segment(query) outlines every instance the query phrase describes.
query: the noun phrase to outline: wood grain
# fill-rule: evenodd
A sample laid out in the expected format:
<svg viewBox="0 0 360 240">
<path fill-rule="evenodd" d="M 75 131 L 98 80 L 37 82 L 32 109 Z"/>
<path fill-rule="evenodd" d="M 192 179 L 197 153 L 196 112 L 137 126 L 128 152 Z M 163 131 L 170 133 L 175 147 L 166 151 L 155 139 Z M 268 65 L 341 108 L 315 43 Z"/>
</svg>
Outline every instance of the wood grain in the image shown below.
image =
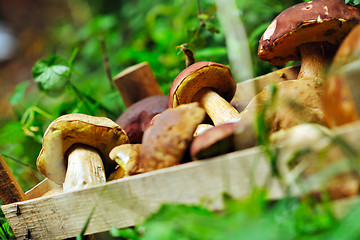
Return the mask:
<svg viewBox="0 0 360 240">
<path fill-rule="evenodd" d="M 73 237 L 79 234 L 92 208 L 96 207 L 88 227 L 87 234 L 107 231 L 113 227 L 123 228 L 135 225 L 154 212 L 164 203 L 204 204 L 212 210 L 223 209 L 222 194 L 226 192 L 236 198 L 246 198 L 256 186 L 267 189 L 269 199 L 279 199 L 285 196 L 288 192 L 283 191 L 282 184 L 279 180 L 271 175 L 271 167 L 260 147 L 226 154 L 212 159 L 193 162 L 133 176 L 78 191 L 58 194 L 6 205 L 1 207 L 15 234 L 18 239 L 28 239 L 29 233 L 32 239 L 60 239 Z M 357 150 L 360 146 L 360 121 L 337 129 L 336 133 Z M 295 188 L 290 191 L 292 195 L 296 196 L 303 192 L 295 191 L 299 188 Z"/>
<path fill-rule="evenodd" d="M 144 61 L 143 63 L 137 64 L 125 69 L 113 78 L 115 85 L 120 93 L 125 104 L 128 107 L 137 102 L 147 97 L 160 95 L 164 95 L 163 94 L 159 85 L 148 63 Z"/>
<path fill-rule="evenodd" d="M 26 200 L 25 194 L 5 161 L 1 155 L 0 156 L 0 197 L 4 204 L 8 204 L 12 203 Z"/>
<path fill-rule="evenodd" d="M 97 205 L 88 228 L 87 234 L 106 231 L 113 227 L 121 228 L 131 226 L 142 221 L 145 217 L 154 212 L 164 203 L 177 203 L 198 204 L 205 200 L 209 203 L 210 209 L 222 209 L 222 193 L 227 192 L 236 197 L 244 197 L 251 191 L 253 184 L 261 186 L 268 185 L 271 189 L 273 199 L 283 195 L 276 180 L 268 181 L 267 177 L 270 173 L 268 165 L 259 149 L 252 149 L 239 153 L 231 154 L 212 160 L 195 162 L 130 177 L 83 190 L 34 199 L 15 204 L 4 205 L 2 208 L 18 239 L 27 239 L 28 230 L 31 232 L 31 239 L 61 239 L 76 236 L 80 231 L 93 206 Z M 252 183 L 249 170 L 254 166 L 254 174 L 260 176 Z"/>
<path fill-rule="evenodd" d="M 34 187 L 25 193 L 27 199 L 32 199 L 40 197 L 46 194 L 57 193 L 62 192 L 62 185 L 59 185 L 52 181 L 47 178 L 44 179 L 44 180 L 39 183 Z"/>
</svg>

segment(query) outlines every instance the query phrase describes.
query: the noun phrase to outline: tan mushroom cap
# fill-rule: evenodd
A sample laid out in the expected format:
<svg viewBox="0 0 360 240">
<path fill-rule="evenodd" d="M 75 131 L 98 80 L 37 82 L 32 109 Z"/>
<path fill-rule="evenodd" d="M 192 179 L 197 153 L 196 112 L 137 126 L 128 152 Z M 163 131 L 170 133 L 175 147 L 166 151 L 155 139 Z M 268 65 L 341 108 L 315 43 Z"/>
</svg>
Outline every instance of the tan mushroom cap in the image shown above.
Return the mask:
<svg viewBox="0 0 360 240">
<path fill-rule="evenodd" d="M 133 175 L 140 173 L 139 170 L 139 165 L 140 157 L 142 150 L 142 144 L 123 144 L 119 146 L 118 146 L 111 150 L 109 154 L 110 159 L 111 159 L 116 162 L 123 171 L 124 176 L 128 176 Z"/>
<path fill-rule="evenodd" d="M 337 51 L 332 63 L 331 68 L 332 71 L 339 71 L 339 68 L 342 67 L 347 64 L 360 60 L 360 24 L 355 27 L 351 31 L 346 37 L 342 43 Z"/>
<path fill-rule="evenodd" d="M 330 45 L 338 45 L 348 33 L 360 20 L 360 11 L 355 7 L 346 5 L 343 0 L 314 0 L 312 1 L 297 4 L 281 12 L 272 22 L 262 36 L 259 43 L 258 55 L 262 60 L 267 61 L 271 64 L 276 65 L 280 65 L 292 60 L 300 60 L 300 56 L 297 47 L 305 43 L 318 42 L 326 42 Z"/>
<path fill-rule="evenodd" d="M 110 151 L 116 146 L 130 142 L 125 132 L 113 121 L 105 117 L 96 117 L 83 114 L 67 114 L 55 119 L 49 126 L 45 132 L 43 139 L 43 145 L 37 160 L 37 166 L 40 172 L 51 180 L 59 184 L 64 182 L 67 164 L 66 152 L 73 144 L 80 143 L 96 148 L 99 152 L 104 162 L 104 166 L 113 164 L 112 163 L 108 156 Z"/>
<path fill-rule="evenodd" d="M 360 98 L 359 94 L 357 94 L 358 90 L 360 52 L 360 23 L 349 33 L 340 46 L 333 60 L 324 88 L 324 92 L 322 98 L 324 117 L 327 124 L 331 127 L 343 125 L 358 120 L 360 115 L 360 111 L 359 106 L 355 103 L 358 103 Z"/>
<path fill-rule="evenodd" d="M 141 157 L 140 158 L 140 168 L 147 172 L 179 164 L 183 159 L 192 139 L 197 126 L 205 119 L 205 110 L 197 103 L 190 103 L 188 104 L 184 104 L 175 108 L 170 108 L 158 115 L 152 125 L 145 132 L 143 137 Z"/>
<path fill-rule="evenodd" d="M 195 94 L 204 88 L 210 88 L 217 93 L 227 101 L 231 101 L 235 93 L 236 89 L 236 83 L 233 78 L 232 74 L 229 68 L 222 64 L 211 62 L 197 62 L 184 69 L 174 80 L 170 89 L 169 98 L 169 108 L 175 107 L 179 105 L 188 103 L 192 102 Z"/>
</svg>

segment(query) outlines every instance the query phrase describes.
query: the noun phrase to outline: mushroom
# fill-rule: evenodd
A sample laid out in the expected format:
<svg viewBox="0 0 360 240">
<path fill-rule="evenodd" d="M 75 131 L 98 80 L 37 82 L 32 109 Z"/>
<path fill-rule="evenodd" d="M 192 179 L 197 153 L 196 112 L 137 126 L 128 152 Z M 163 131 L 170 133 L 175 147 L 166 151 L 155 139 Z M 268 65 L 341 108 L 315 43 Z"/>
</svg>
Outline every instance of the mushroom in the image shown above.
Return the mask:
<svg viewBox="0 0 360 240">
<path fill-rule="evenodd" d="M 197 62 L 184 69 L 174 80 L 171 86 L 169 96 L 169 107 L 174 108 L 179 105 L 194 102 L 199 102 L 211 119 L 215 125 L 219 125 L 239 117 L 238 111 L 229 103 L 235 94 L 236 84 L 232 76 L 230 69 L 226 66 L 218 63 L 208 62 Z"/>
<path fill-rule="evenodd" d="M 145 130 L 149 125 L 152 118 L 163 111 L 168 108 L 168 96 L 158 95 L 160 96 L 153 96 L 147 97 L 130 106 L 126 111 L 121 114 L 121 115 L 116 121 L 117 124 L 122 127 L 127 134 L 131 143 L 141 143 L 142 137 Z"/>
<path fill-rule="evenodd" d="M 280 65 L 292 60 L 301 60 L 301 68 L 297 79 L 324 79 L 325 70 L 329 62 L 337 47 L 354 26 L 357 25 L 360 19 L 360 11 L 355 7 L 346 5 L 343 0 L 314 0 L 297 4 L 281 12 L 272 22 L 262 36 L 259 43 L 258 56 L 263 60 L 275 65 Z"/>
<path fill-rule="evenodd" d="M 301 66 L 297 80 L 289 80 L 284 82 L 280 82 L 275 84 L 277 91 L 275 95 L 271 95 L 270 87 L 266 88 L 252 99 L 248 105 L 240 114 L 240 118 L 253 118 L 258 109 L 269 103 L 274 96 L 274 107 L 267 109 L 266 117 L 270 125 L 271 132 L 308 122 L 325 124 L 321 105 L 322 86 L 326 71 L 327 66 L 339 44 L 348 33 L 360 20 L 360 14 L 358 9 L 354 7 L 348 6 L 341 0 L 326 1 L 324 0 L 315 0 L 298 4 L 285 10 L 276 17 L 272 22 L 261 38 L 259 45 L 258 56 L 262 59 L 269 62 L 274 65 L 283 64 L 291 60 L 301 60 Z"/>
<path fill-rule="evenodd" d="M 322 84 L 313 80 L 288 80 L 276 84 L 265 87 L 262 91 L 253 98 L 245 109 L 240 114 L 240 119 L 244 119 L 247 118 L 253 120 L 260 111 L 265 111 L 264 119 L 268 127 L 269 133 L 275 132 L 282 129 L 286 129 L 302 123 L 316 123 L 325 125 L 323 114 L 321 106 Z"/>
<path fill-rule="evenodd" d="M 153 123 L 145 132 L 143 136 L 141 156 L 140 157 L 140 168 L 146 172 L 172 166 L 178 164 L 183 160 L 193 138 L 193 135 L 197 126 L 205 119 L 205 110 L 197 103 L 191 103 L 187 104 L 184 104 L 175 108 L 170 108 L 159 114 L 157 116 Z"/>
<path fill-rule="evenodd" d="M 142 144 L 123 144 L 119 146 L 118 146 L 111 150 L 109 156 L 111 160 L 115 161 L 118 165 L 113 173 L 111 173 L 108 179 L 108 181 L 109 181 L 122 178 L 126 176 L 129 176 L 137 174 L 141 172 L 139 169 L 139 164 L 140 156 L 142 149 Z"/>
<path fill-rule="evenodd" d="M 195 137 L 199 135 L 210 128 L 213 128 L 214 126 L 210 124 L 202 123 L 203 124 L 199 124 L 196 129 L 193 136 Z"/>
<path fill-rule="evenodd" d="M 37 167 L 41 173 L 57 184 L 63 184 L 64 191 L 75 189 L 101 183 L 105 181 L 105 171 L 114 165 L 108 156 L 110 151 L 116 146 L 129 142 L 127 135 L 116 123 L 109 119 L 104 117 L 96 117 L 83 114 L 68 114 L 55 119 L 48 127 L 44 134 L 42 148 L 37 159 Z"/>
<path fill-rule="evenodd" d="M 190 154 L 193 160 L 205 159 L 227 153 L 248 148 L 252 147 L 256 145 L 256 135 L 254 131 L 253 127 L 247 119 L 245 119 L 240 121 L 238 120 L 210 128 L 194 138 L 190 148 Z"/>
<path fill-rule="evenodd" d="M 324 87 L 324 92 L 322 98 L 322 106 L 326 123 L 331 127 L 339 126 L 348 123 L 355 121 L 359 119 L 360 109 L 359 77 L 360 73 L 359 69 L 360 63 L 360 25 L 357 25 L 348 35 L 341 44 L 336 54 L 330 67 L 329 73 L 326 79 Z"/>
</svg>

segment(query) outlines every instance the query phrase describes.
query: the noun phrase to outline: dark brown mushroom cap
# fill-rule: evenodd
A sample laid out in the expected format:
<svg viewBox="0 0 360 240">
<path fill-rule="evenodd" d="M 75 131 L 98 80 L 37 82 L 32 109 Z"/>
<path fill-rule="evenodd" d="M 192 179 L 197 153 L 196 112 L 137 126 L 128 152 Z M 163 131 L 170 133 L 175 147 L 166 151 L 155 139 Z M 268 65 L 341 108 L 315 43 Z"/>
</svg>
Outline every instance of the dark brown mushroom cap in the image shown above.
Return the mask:
<svg viewBox="0 0 360 240">
<path fill-rule="evenodd" d="M 111 120 L 105 117 L 98 117 L 81 114 L 67 114 L 55 119 L 48 127 L 44 134 L 42 148 L 37 160 L 37 167 L 40 172 L 51 180 L 59 184 L 63 183 L 65 178 L 67 163 L 66 152 L 72 145 L 80 143 L 93 147 L 98 150 L 104 162 L 104 166 L 114 164 L 109 158 L 110 151 L 116 146 L 129 142 L 129 139 L 123 129 L 117 124 Z"/>
<path fill-rule="evenodd" d="M 289 8 L 280 13 L 272 22 L 264 33 L 259 42 L 258 55 L 262 60 L 267 61 L 271 64 L 276 65 L 280 65 L 292 60 L 300 60 L 300 55 L 297 47 L 305 43 L 318 42 L 326 42 L 332 45 L 338 45 L 348 33 L 360 20 L 360 11 L 355 7 L 346 5 L 343 0 L 315 0 L 307 2 L 300 3 Z"/>
<path fill-rule="evenodd" d="M 169 98 L 169 108 L 175 107 L 179 105 L 188 103 L 192 102 L 194 95 L 200 90 L 207 87 L 211 89 L 216 92 L 226 100 L 230 102 L 235 93 L 236 89 L 236 83 L 233 78 L 232 74 L 229 68 L 222 64 L 211 62 L 197 62 L 184 69 L 174 80 L 170 89 Z"/>
<path fill-rule="evenodd" d="M 127 134 L 129 138 L 131 143 L 141 143 L 142 137 L 144 132 L 149 125 L 152 118 L 156 115 L 162 112 L 168 108 L 168 96 L 152 96 L 143 99 L 130 106 L 127 110 L 123 112 L 119 118 L 116 121 L 117 124 L 122 127 Z"/>
<path fill-rule="evenodd" d="M 256 136 L 253 127 L 248 119 L 245 118 L 239 121 L 230 122 L 217 126 L 210 128 L 194 138 L 190 148 L 190 154 L 193 159 L 203 159 L 208 158 L 227 153 L 252 147 L 256 145 Z"/>
</svg>

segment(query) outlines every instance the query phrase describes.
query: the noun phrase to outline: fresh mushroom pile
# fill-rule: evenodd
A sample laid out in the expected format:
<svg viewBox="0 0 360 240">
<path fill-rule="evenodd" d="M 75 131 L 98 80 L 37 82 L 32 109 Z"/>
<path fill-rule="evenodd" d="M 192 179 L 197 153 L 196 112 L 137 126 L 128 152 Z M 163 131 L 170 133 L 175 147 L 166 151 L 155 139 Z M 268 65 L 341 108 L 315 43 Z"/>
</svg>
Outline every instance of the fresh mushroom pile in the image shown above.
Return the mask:
<svg viewBox="0 0 360 240">
<path fill-rule="evenodd" d="M 258 56 L 263 60 L 275 65 L 280 65 L 292 60 L 301 60 L 301 67 L 297 80 L 289 80 L 275 84 L 277 91 L 275 98 L 275 106 L 266 113 L 267 121 L 271 127 L 271 132 L 273 132 L 300 124 L 309 122 L 321 124 L 325 124 L 321 101 L 321 97 L 323 89 L 323 81 L 326 76 L 326 71 L 328 66 L 331 62 L 334 54 L 342 41 L 347 35 L 360 21 L 360 13 L 357 8 L 346 5 L 343 0 L 316 0 L 298 4 L 285 10 L 276 17 L 269 26 L 261 38 L 259 45 Z M 273 95 L 269 88 L 264 88 L 249 104 L 241 114 L 240 118 L 254 118 L 256 111 L 266 103 L 270 102 Z"/>
<path fill-rule="evenodd" d="M 265 121 L 270 127 L 270 133 L 275 133 L 280 131 L 280 135 L 274 135 L 273 142 L 283 142 L 283 129 L 290 129 L 288 133 L 293 137 L 296 131 L 292 127 L 309 123 L 328 126 L 324 120 L 323 105 L 323 82 L 327 77 L 328 65 L 332 63 L 334 55 L 345 37 L 360 22 L 360 13 L 357 8 L 346 5 L 343 0 L 316 0 L 298 4 L 284 11 L 274 19 L 260 40 L 258 54 L 261 59 L 275 65 L 284 64 L 291 60 L 301 60 L 301 67 L 297 79 L 277 82 L 274 86 L 267 86 L 251 100 L 245 109 L 240 112 L 229 103 L 236 93 L 236 85 L 229 67 L 219 63 L 209 62 L 196 62 L 185 68 L 174 80 L 168 96 L 154 96 L 146 98 L 132 105 L 114 122 L 110 119 L 90 116 L 82 114 L 70 114 L 60 117 L 50 124 L 44 135 L 43 146 L 37 161 L 38 170 L 51 180 L 63 186 L 64 191 L 73 190 L 175 165 L 194 160 L 198 160 L 252 147 L 257 145 L 257 134 L 254 128 L 256 117 L 259 110 L 265 110 Z M 348 39 L 343 51 L 351 52 L 352 46 Z M 264 108 L 271 101 L 270 107 Z"/>
</svg>

